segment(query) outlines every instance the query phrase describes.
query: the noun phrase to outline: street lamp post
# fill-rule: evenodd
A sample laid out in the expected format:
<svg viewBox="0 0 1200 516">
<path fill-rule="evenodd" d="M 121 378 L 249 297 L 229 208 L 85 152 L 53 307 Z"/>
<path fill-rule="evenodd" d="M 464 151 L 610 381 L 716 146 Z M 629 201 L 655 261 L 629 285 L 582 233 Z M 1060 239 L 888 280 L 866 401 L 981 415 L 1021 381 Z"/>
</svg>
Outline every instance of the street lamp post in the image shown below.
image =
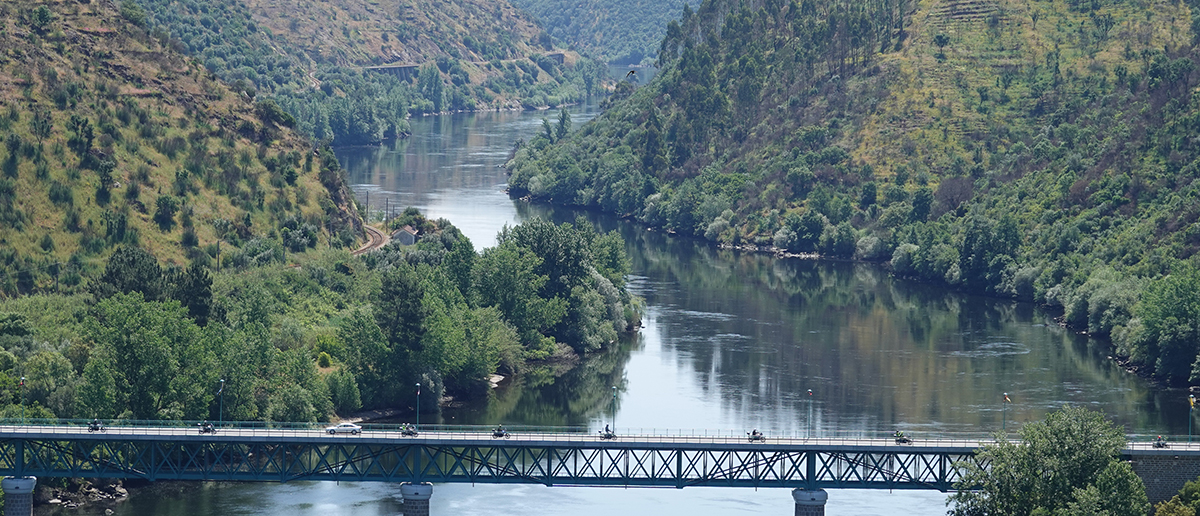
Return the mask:
<svg viewBox="0 0 1200 516">
<path fill-rule="evenodd" d="M 218 392 L 219 398 L 219 425 L 223 426 L 223 392 L 225 383 L 225 379 L 220 379 L 220 388 Z"/>
<path fill-rule="evenodd" d="M 1195 407 L 1196 400 L 1194 395 L 1189 395 L 1189 426 L 1188 441 L 1191 442 L 1192 438 L 1192 427 L 1194 416 L 1193 412 Z"/>
<path fill-rule="evenodd" d="M 1008 405 L 1011 401 L 1007 392 L 1003 393 L 1002 410 L 1002 431 L 1006 436 L 1006 413 Z"/>
<path fill-rule="evenodd" d="M 20 379 L 19 385 L 21 393 L 21 419 L 23 424 L 25 421 L 24 398 L 24 390 L 23 388 L 25 384 L 26 379 L 23 375 Z"/>
<path fill-rule="evenodd" d="M 419 398 L 420 400 L 420 383 L 417 383 L 416 386 L 416 425 L 415 429 L 419 430 L 420 405 Z"/>
<path fill-rule="evenodd" d="M 617 387 L 613 385 L 612 390 L 612 425 L 613 423 L 612 433 L 616 435 L 616 425 L 615 421 L 616 407 L 617 391 Z"/>
<path fill-rule="evenodd" d="M 811 438 L 812 429 L 813 409 L 813 393 L 812 389 L 807 389 L 808 399 L 808 408 L 807 427 L 806 438 Z"/>
</svg>

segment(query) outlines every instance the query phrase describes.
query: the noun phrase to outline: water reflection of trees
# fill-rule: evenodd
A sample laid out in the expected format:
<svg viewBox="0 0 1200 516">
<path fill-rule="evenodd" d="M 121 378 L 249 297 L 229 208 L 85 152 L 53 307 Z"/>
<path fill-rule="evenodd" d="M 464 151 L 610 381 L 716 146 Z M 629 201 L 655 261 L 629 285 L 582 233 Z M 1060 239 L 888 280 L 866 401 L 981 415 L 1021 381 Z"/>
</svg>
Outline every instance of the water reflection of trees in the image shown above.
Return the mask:
<svg viewBox="0 0 1200 516">
<path fill-rule="evenodd" d="M 1010 392 L 1018 402 L 1007 408 L 1009 423 L 1039 419 L 1066 401 L 1100 407 L 1132 429 L 1178 428 L 1187 421 L 1159 409 L 1162 396 L 1106 359 L 1106 343 L 1078 336 L 1055 325 L 1050 317 L 1029 304 L 966 295 L 891 278 L 886 271 L 871 265 L 774 257 L 715 248 L 703 241 L 673 237 L 592 213 L 592 221 L 604 230 L 618 229 L 626 239 L 635 274 L 648 277 L 647 304 L 662 334 L 663 346 L 677 357 L 679 367 L 689 369 L 701 389 L 717 394 L 734 409 L 765 407 L 785 430 L 805 426 L 808 388 L 816 390 L 822 426 L 880 431 L 898 425 L 936 430 L 990 431 L 1000 428 L 1002 392 Z M 519 213 L 570 221 L 578 212 L 523 205 Z"/>
<path fill-rule="evenodd" d="M 468 407 L 464 410 L 450 410 L 443 416 L 446 423 L 490 425 L 494 424 L 544 426 L 585 426 L 595 419 L 605 419 L 612 409 L 612 386 L 617 386 L 619 391 L 623 390 L 623 373 L 632 351 L 638 347 L 638 335 L 622 336 L 620 345 L 602 353 L 592 355 L 575 365 L 551 363 L 533 366 L 496 391 L 483 406 Z"/>
</svg>

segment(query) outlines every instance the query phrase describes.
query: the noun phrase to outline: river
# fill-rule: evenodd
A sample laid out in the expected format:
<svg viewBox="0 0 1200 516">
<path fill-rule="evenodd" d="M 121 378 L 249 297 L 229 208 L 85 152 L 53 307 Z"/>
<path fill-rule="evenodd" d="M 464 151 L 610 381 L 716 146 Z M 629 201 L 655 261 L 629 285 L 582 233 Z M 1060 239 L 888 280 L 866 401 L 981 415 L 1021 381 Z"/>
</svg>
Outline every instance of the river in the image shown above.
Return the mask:
<svg viewBox="0 0 1200 516">
<path fill-rule="evenodd" d="M 567 372 L 541 370 L 506 383 L 490 400 L 426 416 L 421 421 L 471 424 L 616 426 L 619 432 L 667 428 L 741 432 L 757 428 L 769 435 L 877 435 L 901 428 L 917 437 L 950 432 L 987 433 L 1037 419 L 1069 402 L 1103 411 L 1132 433 L 1187 433 L 1186 392 L 1155 389 L 1106 358 L 1107 345 L 1067 331 L 1034 305 L 951 292 L 894 278 L 875 265 L 773 257 L 718 249 L 701 241 L 670 236 L 601 214 L 535 205 L 507 198 L 502 164 L 516 139 L 532 137 L 553 112 L 499 112 L 412 119 L 412 137 L 377 148 L 341 149 L 338 154 L 360 200 L 368 198 L 376 219 L 388 208 L 417 207 L 429 217 L 447 217 L 480 248 L 493 245 L 498 229 L 536 216 L 571 222 L 581 215 L 602 230 L 622 232 L 634 267 L 629 288 L 646 299 L 644 327 L 613 351 L 596 357 Z M 435 486 L 432 515 L 611 515 L 793 514 L 793 504 L 788 490 L 564 488 L 452 484 Z M 398 515 L 400 492 L 394 484 L 302 483 L 285 484 L 166 484 L 142 490 L 113 508 L 116 515 L 218 516 L 241 515 Z M 944 514 L 946 496 L 938 492 L 831 490 L 828 515 Z M 593 106 L 571 108 L 575 128 L 595 114 Z M 69 514 L 98 514 L 99 507 Z"/>
</svg>

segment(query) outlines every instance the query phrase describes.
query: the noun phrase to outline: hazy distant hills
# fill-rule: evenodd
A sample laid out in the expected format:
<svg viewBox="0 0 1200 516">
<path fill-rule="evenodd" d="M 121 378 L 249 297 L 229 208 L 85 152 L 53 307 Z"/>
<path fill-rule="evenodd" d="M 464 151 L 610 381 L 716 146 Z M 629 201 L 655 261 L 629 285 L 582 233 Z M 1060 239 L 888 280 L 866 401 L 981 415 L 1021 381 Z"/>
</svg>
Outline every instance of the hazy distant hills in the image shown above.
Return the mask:
<svg viewBox="0 0 1200 516">
<path fill-rule="evenodd" d="M 1113 334 L 1125 355 L 1171 381 L 1187 380 L 1187 366 L 1158 372 L 1159 365 L 1192 364 L 1194 341 L 1180 357 L 1159 354 L 1196 330 L 1154 323 L 1142 295 L 1164 275 L 1194 270 L 1200 245 L 1200 102 L 1196 96 L 1199 30 L 1194 3 L 1162 1 L 887 0 L 882 2 L 750 0 L 709 0 L 669 25 L 661 46 L 663 69 L 652 83 L 639 89 L 623 83 L 610 110 L 573 136 L 551 145 L 544 138 L 529 142 L 510 165 L 513 193 L 616 212 L 652 225 L 730 245 L 751 245 L 889 262 L 898 274 L 956 287 L 1063 306 L 1070 324 L 1096 334 Z M 1155 299 L 1186 299 L 1157 293 Z"/>
<path fill-rule="evenodd" d="M 534 14 L 550 34 L 581 51 L 615 64 L 637 64 L 655 57 L 668 22 L 678 18 L 685 4 L 694 7 L 701 3 L 697 0 L 589 0 L 576 1 L 554 0 L 513 0 L 514 4 Z"/>
<path fill-rule="evenodd" d="M 312 147 L 289 128 L 295 121 L 274 104 L 233 92 L 196 61 L 179 54 L 142 26 L 145 14 L 132 3 L 120 9 L 108 2 L 56 3 L 16 0 L 0 5 L 0 132 L 5 137 L 0 159 L 0 295 L 75 287 L 85 272 L 99 268 L 111 250 L 123 244 L 140 245 L 166 261 L 181 265 L 194 258 L 206 262 L 218 239 L 224 239 L 227 255 L 259 236 L 273 235 L 292 251 L 327 245 L 353 245 L 358 237 L 358 217 L 339 172 L 314 155 Z"/>
</svg>

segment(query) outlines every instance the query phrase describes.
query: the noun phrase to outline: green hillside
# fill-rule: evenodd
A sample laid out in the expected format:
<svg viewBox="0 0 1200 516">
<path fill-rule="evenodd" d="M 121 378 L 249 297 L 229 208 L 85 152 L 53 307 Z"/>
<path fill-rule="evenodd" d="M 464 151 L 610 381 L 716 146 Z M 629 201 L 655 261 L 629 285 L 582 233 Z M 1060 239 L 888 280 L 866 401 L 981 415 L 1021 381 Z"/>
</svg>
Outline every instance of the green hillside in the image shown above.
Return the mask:
<svg viewBox="0 0 1200 516">
<path fill-rule="evenodd" d="M 652 61 L 657 54 L 668 23 L 678 17 L 684 5 L 694 8 L 701 2 L 697 0 L 596 0 L 575 1 L 554 0 L 513 0 L 514 4 L 532 13 L 552 36 L 589 55 L 594 55 L 607 62 L 617 64 L 638 64 L 644 61 Z"/>
<path fill-rule="evenodd" d="M 338 2 L 239 0 L 124 0 L 124 5 L 145 12 L 144 24 L 157 38 L 201 60 L 208 69 L 250 96 L 271 97 L 297 119 L 297 129 L 316 140 L 341 145 L 373 144 L 408 132 L 407 115 L 491 109 L 527 109 L 579 102 L 599 87 L 606 74 L 602 65 L 551 46 L 551 39 L 529 17 L 506 2 L 475 0 L 417 2 L 413 0 L 349 0 Z M 393 73 L 367 70 L 366 66 L 400 65 Z"/>
<path fill-rule="evenodd" d="M 878 2 L 709 0 L 669 25 L 660 56 L 661 72 L 651 84 L 635 91 L 625 84 L 612 108 L 574 135 L 553 144 L 542 136 L 522 146 L 510 164 L 512 192 L 565 204 L 593 206 L 675 232 L 694 235 L 726 245 L 888 262 L 896 273 L 953 287 L 1061 306 L 1071 327 L 1112 337 L 1131 365 L 1171 383 L 1200 383 L 1198 353 L 1200 306 L 1196 251 L 1200 248 L 1200 140 L 1195 139 L 1200 102 L 1195 96 L 1198 29 L 1190 3 L 1159 1 L 886 0 Z"/>
<path fill-rule="evenodd" d="M 81 288 L 82 277 L 103 267 L 104 257 L 121 244 L 140 245 L 170 263 L 181 265 L 190 260 L 209 261 L 223 239 L 228 253 L 250 242 L 301 251 L 319 244 L 350 245 L 357 241 L 361 223 L 333 156 L 315 158 L 311 146 L 288 128 L 295 122 L 272 101 L 256 101 L 232 91 L 198 63 L 166 47 L 163 42 L 127 19 L 138 14 L 106 3 L 16 1 L 0 4 L 0 134 L 4 142 L 0 159 L 0 296 Z"/>
<path fill-rule="evenodd" d="M 86 293 L 28 295 L 0 300 L 0 417 L 136 419 L 313 422 L 348 416 L 363 407 L 399 409 L 409 414 L 419 400 L 423 413 L 436 412 L 446 395 L 460 400 L 490 396 L 489 375 L 528 371 L 541 378 L 554 372 L 526 361 L 558 357 L 568 364 L 578 356 L 613 346 L 620 334 L 633 330 L 640 320 L 640 300 L 627 293 L 624 280 L 630 266 L 618 234 L 596 234 L 589 225 L 554 224 L 539 220 L 504 229 L 498 245 L 476 254 L 470 241 L 446 220 L 429 220 L 410 208 L 398 221 L 420 229 L 416 245 L 393 244 L 359 257 L 346 250 L 322 249 L 293 254 L 284 262 L 279 247 L 232 253 L 217 272 L 195 264 L 182 273 L 159 266 L 156 256 L 125 244 L 113 253 Z M 603 400 L 609 384 L 596 382 L 586 396 Z M 498 419 L 516 407 L 491 407 Z M 425 394 L 418 399 L 411 385 L 420 382 Z M 14 379 L 28 379 L 21 389 Z"/>
</svg>

